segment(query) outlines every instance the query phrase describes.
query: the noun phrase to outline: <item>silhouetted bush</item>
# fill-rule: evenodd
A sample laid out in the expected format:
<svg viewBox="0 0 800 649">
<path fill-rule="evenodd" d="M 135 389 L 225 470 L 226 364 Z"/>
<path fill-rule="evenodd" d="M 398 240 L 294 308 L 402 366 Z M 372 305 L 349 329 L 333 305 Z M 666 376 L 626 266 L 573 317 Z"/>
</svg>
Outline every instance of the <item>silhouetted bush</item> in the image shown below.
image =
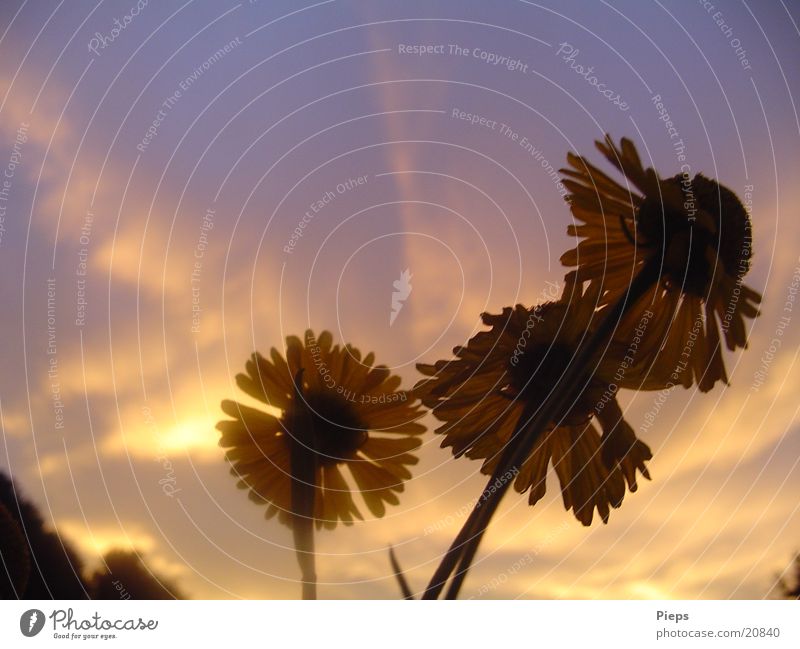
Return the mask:
<svg viewBox="0 0 800 649">
<path fill-rule="evenodd" d="M 175 599 L 186 599 L 180 590 L 172 583 L 153 573 L 137 553 L 119 550 L 112 550 L 104 556 L 105 568 L 96 571 L 89 580 L 89 590 L 93 599 L 139 599 L 152 600 Z"/>
<path fill-rule="evenodd" d="M 83 563 L 76 551 L 54 531 L 48 530 L 37 508 L 23 497 L 10 479 L 0 471 L 0 598 L 5 599 L 170 599 L 183 599 L 184 595 L 174 584 L 152 573 L 137 553 L 114 549 L 105 555 L 105 567 L 94 572 L 87 580 L 83 576 Z"/>
<path fill-rule="evenodd" d="M 0 573 L 3 577 L 0 581 L 0 599 L 14 599 L 19 597 L 24 593 L 27 586 L 30 570 L 30 562 L 26 543 L 18 524 L 11 515 L 3 504 L 0 504 Z"/>
<path fill-rule="evenodd" d="M 13 586 L 16 570 L 0 569 L 0 589 L 5 597 L 17 597 L 21 599 L 86 599 L 87 594 L 82 577 L 83 563 L 73 548 L 54 531 L 46 529 L 44 522 L 36 507 L 22 496 L 8 477 L 0 472 L 0 500 L 11 520 L 15 523 L 20 534 L 17 539 L 21 546 L 3 547 L 3 560 L 10 565 L 19 561 L 21 556 L 29 556 L 30 568 L 26 586 L 22 594 Z"/>
<path fill-rule="evenodd" d="M 780 579 L 780 588 L 781 594 L 784 599 L 800 599 L 800 552 L 795 556 L 793 573 L 790 581 L 784 578 Z"/>
</svg>

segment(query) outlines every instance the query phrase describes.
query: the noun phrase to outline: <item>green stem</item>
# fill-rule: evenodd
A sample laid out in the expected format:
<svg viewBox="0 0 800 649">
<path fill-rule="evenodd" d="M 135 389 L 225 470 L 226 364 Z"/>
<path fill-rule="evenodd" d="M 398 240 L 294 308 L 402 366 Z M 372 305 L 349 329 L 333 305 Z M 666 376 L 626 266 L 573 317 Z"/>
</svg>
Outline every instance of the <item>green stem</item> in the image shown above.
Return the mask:
<svg viewBox="0 0 800 649">
<path fill-rule="evenodd" d="M 434 574 L 424 594 L 422 599 L 437 599 L 451 574 L 457 570 L 446 598 L 451 599 L 456 597 L 491 519 L 513 480 L 501 479 L 509 472 L 516 473 L 527 458 L 540 435 L 574 397 L 576 387 L 583 391 L 587 381 L 581 381 L 581 375 L 590 363 L 597 350 L 603 348 L 611 338 L 613 331 L 628 308 L 639 300 L 658 279 L 661 260 L 653 258 L 641 270 L 630 284 L 625 294 L 605 312 L 597 327 L 572 358 L 557 383 L 533 416 L 522 415 L 518 426 L 480 498 Z"/>
</svg>

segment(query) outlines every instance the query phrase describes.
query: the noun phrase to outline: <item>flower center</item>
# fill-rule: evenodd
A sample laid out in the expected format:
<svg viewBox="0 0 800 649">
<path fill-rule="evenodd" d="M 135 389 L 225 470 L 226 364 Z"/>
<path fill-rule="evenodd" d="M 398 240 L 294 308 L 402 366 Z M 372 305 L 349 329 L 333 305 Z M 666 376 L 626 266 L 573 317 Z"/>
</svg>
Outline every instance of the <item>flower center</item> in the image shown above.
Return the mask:
<svg viewBox="0 0 800 649">
<path fill-rule="evenodd" d="M 698 173 L 691 182 L 680 174 L 664 181 L 680 189 L 684 200 L 681 208 L 662 202 L 660 197 L 647 196 L 637 210 L 636 225 L 643 238 L 643 245 L 664 250 L 664 274 L 668 287 L 679 287 L 685 292 L 705 298 L 708 292 L 716 257 L 728 274 L 739 279 L 749 270 L 750 250 L 750 219 L 735 193 Z"/>
<path fill-rule="evenodd" d="M 318 455 L 318 463 L 325 465 L 333 465 L 349 459 L 366 442 L 368 437 L 366 429 L 353 406 L 343 396 L 323 387 L 320 391 L 308 392 L 305 396 L 312 419 L 314 449 Z"/>
<path fill-rule="evenodd" d="M 575 353 L 574 346 L 561 343 L 532 344 L 519 356 L 517 365 L 509 363 L 510 385 L 510 396 L 520 397 L 533 405 L 539 405 L 554 388 L 561 378 L 565 369 Z M 553 418 L 567 425 L 577 425 L 588 420 L 600 395 L 595 381 L 591 381 L 578 398 L 566 406 L 565 410 Z"/>
<path fill-rule="evenodd" d="M 713 243 L 718 250 L 720 261 L 725 271 L 734 278 L 741 279 L 749 270 L 752 240 L 750 216 L 744 206 L 734 192 L 714 181 L 699 174 L 693 180 L 694 190 L 700 207 L 712 216 L 717 226 L 718 238 L 713 236 Z"/>
</svg>

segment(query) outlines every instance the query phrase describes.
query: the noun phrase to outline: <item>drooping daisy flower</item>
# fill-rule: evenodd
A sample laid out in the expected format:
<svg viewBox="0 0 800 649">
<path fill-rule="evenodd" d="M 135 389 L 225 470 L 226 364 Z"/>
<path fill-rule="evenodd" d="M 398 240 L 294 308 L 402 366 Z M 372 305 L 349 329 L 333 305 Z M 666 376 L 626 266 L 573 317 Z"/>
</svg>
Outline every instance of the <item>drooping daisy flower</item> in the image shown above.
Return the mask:
<svg viewBox="0 0 800 649">
<path fill-rule="evenodd" d="M 483 314 L 482 320 L 490 329 L 477 334 L 466 345 L 454 349 L 455 359 L 430 365 L 418 364 L 419 371 L 430 378 L 420 381 L 415 388 L 424 403 L 443 424 L 434 432 L 443 435 L 442 447 L 452 447 L 453 455 L 485 460 L 481 470 L 489 475 L 495 469 L 505 446 L 514 435 L 521 417 L 536 410 L 556 385 L 592 322 L 600 285 L 592 285 L 582 297 L 580 288 L 568 284 L 560 300 L 528 309 L 520 305 L 505 308 L 500 315 Z M 609 381 L 587 366 L 582 380 L 577 383 L 575 399 L 549 423 L 515 477 L 514 486 L 519 493 L 529 492 L 529 504 L 534 505 L 545 493 L 547 467 L 551 461 L 560 482 L 564 503 L 585 526 L 591 524 L 595 508 L 604 521 L 608 520 L 610 507 L 618 507 L 624 497 L 626 480 L 630 491 L 636 491 L 636 471 L 649 478 L 645 464 L 651 457 L 650 449 L 635 437 L 632 428 L 624 421 L 614 393 L 608 394 Z M 603 433 L 601 437 L 593 421 L 596 413 Z"/>
<path fill-rule="evenodd" d="M 226 458 L 232 463 L 231 473 L 239 479 L 238 487 L 249 490 L 250 500 L 267 505 L 266 516 L 291 526 L 293 522 L 291 452 L 292 440 L 310 440 L 306 447 L 314 461 L 314 518 L 318 527 L 334 528 L 339 521 L 347 525 L 363 517 L 354 501 L 343 470 L 346 466 L 369 510 L 378 518 L 384 514 L 386 504 L 396 504 L 405 480 L 411 477 L 408 467 L 417 463 L 417 457 L 411 453 L 421 444 L 418 436 L 426 430 L 418 421 L 423 413 L 412 394 L 399 390 L 400 379 L 383 366 L 374 366 L 374 353 L 363 357 L 357 348 L 332 344 L 332 335 L 326 331 L 317 338 L 308 330 L 303 341 L 294 336 L 288 337 L 286 360 L 273 347 L 269 360 L 256 352 L 246 364 L 246 373 L 236 375 L 237 385 L 250 396 L 280 410 L 279 417 L 230 400 L 222 401 L 222 410 L 233 419 L 218 422 L 217 427 L 221 432 L 220 446 L 227 448 Z M 299 394 L 294 385 L 295 377 L 300 377 Z M 300 425 L 311 430 L 292 430 Z"/>
<path fill-rule="evenodd" d="M 596 146 L 633 187 L 624 187 L 580 156 L 568 154 L 569 169 L 563 169 L 572 214 L 579 223 L 568 227 L 568 233 L 581 239 L 577 247 L 562 255 L 561 262 L 577 269 L 572 273 L 577 280 L 602 280 L 605 291 L 600 302 L 608 305 L 624 295 L 634 276 L 646 266 L 658 269 L 651 289 L 627 310 L 614 338 L 624 345 L 648 308 L 657 315 L 650 324 L 635 365 L 622 384 L 635 389 L 658 389 L 677 384 L 689 387 L 696 382 L 702 392 L 710 390 L 717 381 L 728 382 L 720 347 L 720 327 L 729 350 L 746 347 L 745 318 L 755 318 L 761 295 L 741 282 L 749 269 L 752 249 L 750 217 L 734 192 L 699 173 L 692 178 L 686 173 L 662 180 L 652 168 L 645 169 L 632 142 L 624 138 L 618 148 L 608 136 Z"/>
</svg>

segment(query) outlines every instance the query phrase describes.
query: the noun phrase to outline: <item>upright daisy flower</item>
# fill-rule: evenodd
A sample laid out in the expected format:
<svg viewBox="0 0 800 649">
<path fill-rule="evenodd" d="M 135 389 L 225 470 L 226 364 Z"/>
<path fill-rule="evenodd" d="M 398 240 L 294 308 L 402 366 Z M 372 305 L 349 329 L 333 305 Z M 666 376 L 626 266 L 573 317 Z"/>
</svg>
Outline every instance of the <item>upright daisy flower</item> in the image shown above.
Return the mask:
<svg viewBox="0 0 800 649">
<path fill-rule="evenodd" d="M 761 295 L 741 282 L 749 269 L 752 249 L 750 216 L 732 191 L 700 173 L 691 178 L 687 172 L 662 180 L 652 168 L 645 169 L 631 140 L 623 138 L 618 148 L 608 135 L 605 141 L 595 143 L 605 158 L 625 176 L 625 188 L 580 156 L 568 154 L 569 169 L 563 169 L 571 212 L 579 224 L 568 227 L 568 233 L 582 240 L 560 258 L 564 265 L 575 268 L 571 275 L 579 281 L 601 280 L 605 289 L 600 302 L 609 305 L 624 295 L 634 276 L 645 268 L 661 267 L 653 280 L 653 288 L 627 309 L 614 338 L 625 345 L 646 309 L 655 312 L 635 365 L 621 384 L 636 389 L 658 389 L 679 383 L 687 388 L 696 382 L 702 392 L 710 390 L 717 381 L 728 382 L 720 347 L 720 328 L 729 351 L 746 345 L 745 319 L 756 317 Z"/>
<path fill-rule="evenodd" d="M 455 359 L 417 367 L 427 377 L 414 387 L 424 403 L 443 424 L 435 432 L 443 436 L 442 447 L 451 447 L 454 455 L 483 460 L 482 472 L 492 474 L 506 445 L 515 434 L 521 418 L 537 410 L 555 387 L 592 323 L 599 294 L 599 284 L 592 285 L 582 297 L 579 285 L 568 284 L 560 300 L 529 308 L 519 305 L 505 308 L 500 315 L 483 314 L 482 320 L 490 329 L 474 336 L 466 345 L 454 348 Z M 547 467 L 551 462 L 560 482 L 564 504 L 585 525 L 591 525 L 595 509 L 605 523 L 611 508 L 622 504 L 626 481 L 631 492 L 636 490 L 636 471 L 649 478 L 645 463 L 652 456 L 648 447 L 638 439 L 625 420 L 602 370 L 587 366 L 581 380 L 576 383 L 576 396 L 565 409 L 558 413 L 540 435 L 513 482 L 519 493 L 529 492 L 528 502 L 533 505 L 545 495 Z M 593 421 L 596 414 L 603 434 L 599 433 Z"/>
<path fill-rule="evenodd" d="M 300 480 L 292 471 L 292 446 L 297 443 L 304 448 L 314 467 L 308 475 L 314 489 L 313 516 L 317 528 L 334 529 L 339 522 L 348 525 L 363 517 L 354 500 L 343 469 L 347 468 L 367 507 L 374 516 L 383 516 L 387 504 L 395 505 L 411 474 L 408 467 L 419 461 L 412 452 L 421 444 L 419 437 L 426 429 L 418 421 L 423 412 L 411 394 L 399 389 L 401 380 L 383 366 L 375 366 L 373 352 L 362 358 L 360 351 L 349 345 L 332 345 L 332 335 L 326 331 L 317 338 L 308 330 L 303 341 L 294 336 L 288 337 L 286 359 L 273 347 L 269 359 L 255 352 L 246 364 L 246 372 L 236 376 L 237 385 L 250 396 L 281 411 L 276 415 L 229 400 L 222 401 L 222 410 L 233 419 L 218 422 L 221 446 L 229 449 L 226 454 L 239 487 L 248 490 L 250 499 L 265 506 L 267 519 L 277 516 L 279 521 L 291 527 L 298 512 L 292 501 L 292 482 Z"/>
</svg>

